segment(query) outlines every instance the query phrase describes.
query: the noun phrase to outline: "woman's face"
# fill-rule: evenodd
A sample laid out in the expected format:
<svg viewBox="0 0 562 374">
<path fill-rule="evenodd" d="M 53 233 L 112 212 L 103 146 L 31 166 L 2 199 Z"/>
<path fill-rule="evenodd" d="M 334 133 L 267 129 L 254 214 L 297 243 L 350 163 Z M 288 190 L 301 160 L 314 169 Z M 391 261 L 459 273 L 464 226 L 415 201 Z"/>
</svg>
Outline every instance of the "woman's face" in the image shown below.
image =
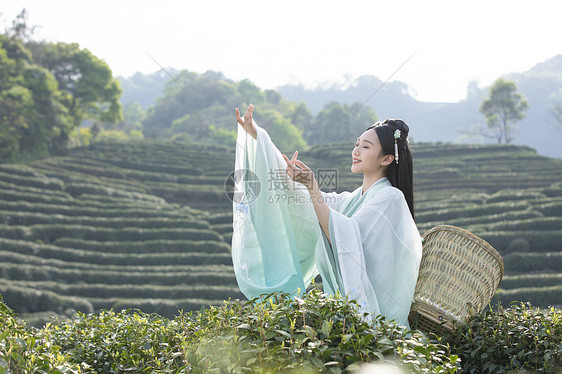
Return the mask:
<svg viewBox="0 0 562 374">
<path fill-rule="evenodd" d="M 353 163 L 351 169 L 352 173 L 372 173 L 379 172 L 392 162 L 393 156 L 387 155 L 383 155 L 382 148 L 375 130 L 371 129 L 365 131 L 357 140 L 352 152 Z"/>
</svg>

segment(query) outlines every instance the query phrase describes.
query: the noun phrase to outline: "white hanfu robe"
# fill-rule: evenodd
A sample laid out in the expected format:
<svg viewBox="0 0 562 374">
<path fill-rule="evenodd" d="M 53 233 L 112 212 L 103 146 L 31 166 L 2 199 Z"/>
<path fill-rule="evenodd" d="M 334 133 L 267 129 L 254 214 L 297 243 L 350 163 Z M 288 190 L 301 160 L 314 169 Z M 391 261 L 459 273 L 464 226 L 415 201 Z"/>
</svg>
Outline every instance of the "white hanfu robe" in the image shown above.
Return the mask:
<svg viewBox="0 0 562 374">
<path fill-rule="evenodd" d="M 321 193 L 329 207 L 330 243 L 321 228 L 308 192 L 302 184 L 292 181 L 285 172 L 287 165 L 280 152 L 272 142 L 267 132 L 255 124 L 257 131 L 257 141 L 238 125 L 235 168 L 235 198 L 233 204 L 233 222 L 232 255 L 235 274 L 241 291 L 249 298 L 278 291 L 293 293 L 299 290 L 303 293 L 316 275 L 321 274 L 324 292 L 331 294 L 339 293 L 357 301 L 362 312 L 369 312 L 371 316 L 381 314 L 404 326 L 408 326 L 408 316 L 418 275 L 423 243 L 401 191 L 393 187 L 386 178 L 380 179 L 362 195 L 360 187 L 353 192 L 333 193 Z"/>
</svg>

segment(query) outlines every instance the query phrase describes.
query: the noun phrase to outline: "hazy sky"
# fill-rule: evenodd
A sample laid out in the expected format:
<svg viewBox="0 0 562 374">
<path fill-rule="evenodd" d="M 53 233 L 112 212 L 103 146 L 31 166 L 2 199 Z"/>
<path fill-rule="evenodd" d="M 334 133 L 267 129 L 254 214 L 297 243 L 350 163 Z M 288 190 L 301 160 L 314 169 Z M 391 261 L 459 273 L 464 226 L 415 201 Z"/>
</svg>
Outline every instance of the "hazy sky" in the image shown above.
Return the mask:
<svg viewBox="0 0 562 374">
<path fill-rule="evenodd" d="M 465 97 L 468 83 L 476 80 L 482 88 L 504 73 L 526 71 L 536 64 L 562 53 L 562 20 L 562 0 L 512 1 L 495 0 L 445 1 L 428 0 L 406 1 L 357 1 L 351 0 L 329 1 L 286 0 L 282 1 L 206 0 L 195 1 L 65 0 L 5 0 L 0 8 L 3 27 L 7 24 L 25 7 L 29 15 L 29 24 L 39 26 L 36 36 L 52 41 L 76 42 L 108 63 L 115 75 L 129 76 L 138 71 L 148 73 L 159 70 L 159 65 L 202 73 L 208 70 L 222 71 L 229 79 L 238 80 L 248 78 L 262 88 L 272 88 L 287 83 L 301 83 L 308 86 L 327 81 L 344 81 L 367 73 L 386 81 L 409 57 L 414 55 L 391 79 L 407 83 L 420 101 L 457 101 Z"/>
</svg>

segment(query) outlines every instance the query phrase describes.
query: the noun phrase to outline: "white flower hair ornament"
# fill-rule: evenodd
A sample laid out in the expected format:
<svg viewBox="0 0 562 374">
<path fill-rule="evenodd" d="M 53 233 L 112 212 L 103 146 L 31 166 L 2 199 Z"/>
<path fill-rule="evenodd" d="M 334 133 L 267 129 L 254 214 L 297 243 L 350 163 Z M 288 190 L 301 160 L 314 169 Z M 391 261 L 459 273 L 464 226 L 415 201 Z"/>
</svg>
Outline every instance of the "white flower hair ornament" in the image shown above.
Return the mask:
<svg viewBox="0 0 562 374">
<path fill-rule="evenodd" d="M 399 158 L 398 148 L 397 141 L 401 136 L 401 132 L 398 128 L 394 133 L 394 142 L 395 158 L 396 164 L 398 164 Z"/>
</svg>

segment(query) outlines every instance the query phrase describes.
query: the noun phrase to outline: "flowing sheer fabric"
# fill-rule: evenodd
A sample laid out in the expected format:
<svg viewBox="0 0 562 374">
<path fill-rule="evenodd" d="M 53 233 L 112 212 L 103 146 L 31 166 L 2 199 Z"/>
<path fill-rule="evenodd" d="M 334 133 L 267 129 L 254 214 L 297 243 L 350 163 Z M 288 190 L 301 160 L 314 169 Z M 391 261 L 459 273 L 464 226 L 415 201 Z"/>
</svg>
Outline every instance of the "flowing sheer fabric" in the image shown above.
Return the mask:
<svg viewBox="0 0 562 374">
<path fill-rule="evenodd" d="M 362 195 L 360 187 L 353 192 L 333 193 L 321 193 L 330 208 L 329 223 L 330 242 L 321 229 L 309 194 L 304 186 L 291 180 L 285 173 L 286 163 L 266 131 L 255 124 L 258 134 L 256 140 L 238 125 L 235 168 L 238 177 L 235 181 L 235 198 L 233 204 L 233 225 L 232 254 L 235 273 L 241 291 L 249 298 L 276 291 L 294 292 L 300 289 L 302 293 L 317 274 L 321 274 L 324 291 L 330 294 L 340 293 L 356 300 L 362 310 L 374 314 L 382 314 L 406 327 L 418 273 L 422 250 L 421 239 L 401 191 L 393 187 L 386 178 L 379 180 Z"/>
</svg>

